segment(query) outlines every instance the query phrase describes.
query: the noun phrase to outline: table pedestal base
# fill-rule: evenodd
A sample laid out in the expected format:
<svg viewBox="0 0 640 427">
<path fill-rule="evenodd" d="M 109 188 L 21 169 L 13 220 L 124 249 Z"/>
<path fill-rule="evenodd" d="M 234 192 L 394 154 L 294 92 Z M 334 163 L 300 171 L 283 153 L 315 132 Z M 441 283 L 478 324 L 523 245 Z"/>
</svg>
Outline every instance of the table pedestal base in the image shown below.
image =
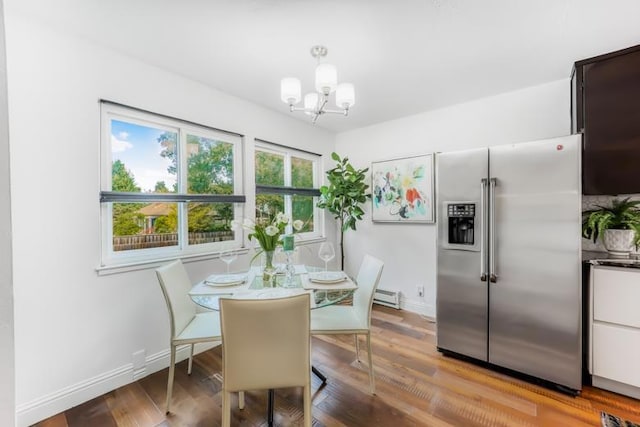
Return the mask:
<svg viewBox="0 0 640 427">
<path fill-rule="evenodd" d="M 324 385 L 326 384 L 327 380 L 326 376 L 321 373 L 316 367 L 312 365 L 312 372 L 322 381 L 322 385 Z"/>
<path fill-rule="evenodd" d="M 275 394 L 275 389 L 269 389 L 268 394 L 268 426 L 273 427 L 274 406 Z M 327 380 L 326 376 L 319 371 L 316 367 L 312 365 L 312 372 L 322 381 L 322 385 L 326 384 Z"/>
</svg>

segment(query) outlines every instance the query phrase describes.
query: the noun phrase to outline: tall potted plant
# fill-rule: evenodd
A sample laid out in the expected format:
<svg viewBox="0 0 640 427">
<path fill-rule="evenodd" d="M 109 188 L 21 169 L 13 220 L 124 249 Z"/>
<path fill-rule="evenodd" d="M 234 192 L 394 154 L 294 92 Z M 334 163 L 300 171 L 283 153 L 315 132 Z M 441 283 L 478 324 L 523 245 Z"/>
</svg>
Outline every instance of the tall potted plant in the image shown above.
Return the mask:
<svg viewBox="0 0 640 427">
<path fill-rule="evenodd" d="M 621 200 L 617 199 L 612 200 L 611 206 L 596 205 L 596 208 L 588 210 L 583 212 L 582 235 L 586 238 L 593 239 L 594 244 L 600 236 L 605 247 L 610 254 L 618 256 L 627 256 L 634 246 L 637 248 L 640 241 L 640 208 L 638 208 L 640 201 L 631 201 L 629 197 Z"/>
<path fill-rule="evenodd" d="M 320 188 L 321 195 L 317 206 L 328 210 L 339 223 L 340 229 L 341 270 L 344 269 L 344 233 L 349 229 L 356 230 L 356 222 L 362 219 L 364 212 L 361 206 L 372 195 L 366 191 L 370 187 L 364 181 L 368 168 L 356 169 L 351 165 L 347 157 L 341 158 L 337 153 L 333 152 L 330 157 L 336 162 L 336 166 L 325 173 L 329 184 Z"/>
</svg>

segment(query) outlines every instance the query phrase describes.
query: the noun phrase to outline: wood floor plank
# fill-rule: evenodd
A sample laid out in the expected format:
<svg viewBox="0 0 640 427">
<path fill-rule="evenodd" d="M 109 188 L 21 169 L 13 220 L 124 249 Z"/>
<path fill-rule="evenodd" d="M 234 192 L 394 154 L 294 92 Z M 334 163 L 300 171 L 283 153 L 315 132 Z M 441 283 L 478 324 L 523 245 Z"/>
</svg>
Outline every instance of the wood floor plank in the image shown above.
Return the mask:
<svg viewBox="0 0 640 427">
<path fill-rule="evenodd" d="M 110 409 L 113 416 L 118 426 L 126 427 L 149 426 L 154 426 L 160 423 L 164 418 L 164 414 L 152 400 L 144 391 L 141 385 L 137 382 L 122 387 L 105 397 L 106 404 Z"/>
<path fill-rule="evenodd" d="M 117 423 L 106 402 L 109 397 L 115 393 L 114 391 L 93 399 L 68 410 L 65 413 L 68 426 L 73 427 L 97 426 L 104 427 L 116 427 Z"/>
<path fill-rule="evenodd" d="M 526 426 L 583 427 L 600 425 L 600 411 L 605 411 L 631 421 L 640 422 L 640 401 L 586 386 L 580 396 L 573 397 L 463 361 L 443 356 L 436 348 L 436 324 L 415 313 L 375 306 L 372 316 L 372 339 L 374 368 L 376 375 L 376 395 L 370 395 L 365 340 L 360 338 L 361 349 L 360 362 L 356 362 L 353 336 L 314 336 L 312 346 L 313 363 L 328 377 L 327 385 L 312 375 L 313 427 L 409 427 L 424 426 L 447 427 L 521 427 Z M 192 375 L 187 375 L 186 361 L 177 364 L 171 414 L 164 414 L 168 370 L 158 372 L 36 424 L 37 427 L 109 427 L 113 426 L 164 427 L 219 426 L 221 421 L 222 358 L 219 346 L 195 356 Z M 232 426 L 266 427 L 267 391 L 246 391 L 246 409 L 237 408 L 237 394 L 232 398 Z M 302 392 L 297 388 L 276 390 L 275 421 L 277 426 L 295 426 L 303 424 Z"/>
<path fill-rule="evenodd" d="M 65 413 L 61 413 L 47 419 L 37 424 L 37 426 L 42 427 L 68 427 L 68 425 Z"/>
</svg>

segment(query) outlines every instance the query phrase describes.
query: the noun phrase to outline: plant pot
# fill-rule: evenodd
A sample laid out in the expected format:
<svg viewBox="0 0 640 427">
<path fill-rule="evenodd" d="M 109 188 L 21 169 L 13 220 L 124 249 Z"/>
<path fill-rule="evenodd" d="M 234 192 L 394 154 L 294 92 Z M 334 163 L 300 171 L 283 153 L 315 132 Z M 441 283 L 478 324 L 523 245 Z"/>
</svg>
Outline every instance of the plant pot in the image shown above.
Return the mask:
<svg viewBox="0 0 640 427">
<path fill-rule="evenodd" d="M 604 231 L 603 240 L 603 244 L 610 255 L 618 257 L 628 257 L 634 246 L 633 242 L 635 237 L 635 230 L 615 229 L 608 229 Z"/>
</svg>

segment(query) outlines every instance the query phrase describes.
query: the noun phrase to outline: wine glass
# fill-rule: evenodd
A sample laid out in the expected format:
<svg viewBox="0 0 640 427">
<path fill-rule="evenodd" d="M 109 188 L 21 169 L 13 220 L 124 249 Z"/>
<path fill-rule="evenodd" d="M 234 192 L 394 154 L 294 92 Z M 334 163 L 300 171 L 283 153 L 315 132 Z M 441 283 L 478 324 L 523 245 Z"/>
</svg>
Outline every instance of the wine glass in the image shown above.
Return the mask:
<svg viewBox="0 0 640 427">
<path fill-rule="evenodd" d="M 226 263 L 226 270 L 228 276 L 230 272 L 230 265 L 233 261 L 237 259 L 237 254 L 234 250 L 230 249 L 226 250 L 225 250 L 220 253 L 220 259 L 224 262 Z"/>
<path fill-rule="evenodd" d="M 325 274 L 327 271 L 328 262 L 335 257 L 335 251 L 333 246 L 331 242 L 323 242 L 319 248 L 318 254 L 319 258 L 323 260 L 325 264 Z"/>
</svg>

